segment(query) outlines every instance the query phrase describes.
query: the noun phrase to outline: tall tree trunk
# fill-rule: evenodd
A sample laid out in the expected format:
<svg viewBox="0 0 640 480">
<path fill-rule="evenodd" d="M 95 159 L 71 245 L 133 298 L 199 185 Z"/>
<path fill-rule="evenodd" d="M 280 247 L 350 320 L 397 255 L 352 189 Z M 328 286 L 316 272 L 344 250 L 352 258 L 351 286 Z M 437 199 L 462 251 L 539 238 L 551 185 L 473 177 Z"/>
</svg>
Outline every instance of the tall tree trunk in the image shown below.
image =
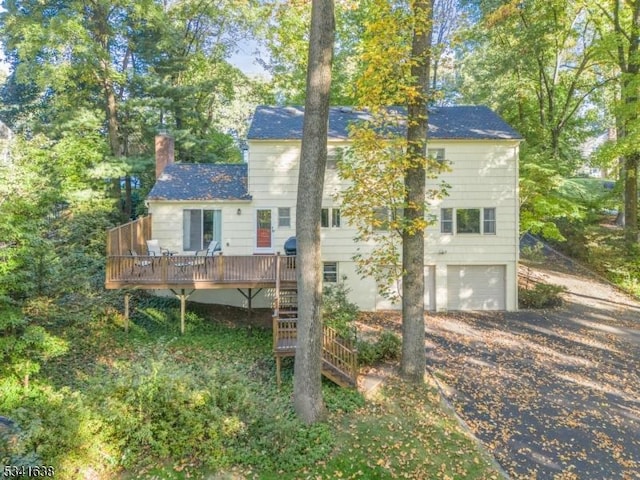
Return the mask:
<svg viewBox="0 0 640 480">
<path fill-rule="evenodd" d="M 623 110 L 617 117 L 618 133 L 622 133 L 620 140 L 629 135 L 629 131 L 634 129 L 639 117 L 640 99 L 637 89 L 637 83 L 640 76 L 640 0 L 631 0 L 624 2 L 615 0 L 613 6 L 613 14 L 614 28 L 618 38 L 618 63 L 622 73 L 621 96 Z M 625 154 L 622 160 L 623 164 L 624 186 L 624 218 L 625 240 L 628 245 L 636 244 L 639 240 L 638 221 L 638 172 L 640 160 L 640 152 L 636 149 Z M 623 28 L 623 11 L 627 6 L 630 10 L 630 20 L 629 31 L 625 32 Z"/>
<path fill-rule="evenodd" d="M 428 123 L 428 89 L 429 79 L 433 0 L 430 1 L 416 1 L 412 3 L 414 22 L 411 58 L 413 65 L 411 70 L 415 95 L 410 96 L 408 111 L 407 148 L 409 164 L 405 172 L 405 201 L 402 257 L 403 267 L 403 287 L 402 306 L 403 312 L 402 331 L 403 341 L 401 365 L 402 377 L 414 382 L 423 382 L 426 363 L 424 312 L 424 228 L 426 192 L 426 170 Z"/>
<path fill-rule="evenodd" d="M 320 218 L 327 150 L 327 135 L 333 49 L 335 31 L 334 8 L 333 0 L 313 0 L 312 7 L 307 75 L 307 86 L 296 209 L 296 233 L 298 245 L 297 275 L 298 293 L 298 322 L 294 377 L 294 407 L 299 418 L 308 424 L 321 420 L 325 411 L 321 388 L 321 335 L 322 268 L 320 244 Z"/>
<path fill-rule="evenodd" d="M 636 153 L 632 153 L 624 156 L 624 221 L 625 241 L 629 244 L 633 244 L 639 242 L 638 229 L 638 170 L 640 154 Z"/>
</svg>

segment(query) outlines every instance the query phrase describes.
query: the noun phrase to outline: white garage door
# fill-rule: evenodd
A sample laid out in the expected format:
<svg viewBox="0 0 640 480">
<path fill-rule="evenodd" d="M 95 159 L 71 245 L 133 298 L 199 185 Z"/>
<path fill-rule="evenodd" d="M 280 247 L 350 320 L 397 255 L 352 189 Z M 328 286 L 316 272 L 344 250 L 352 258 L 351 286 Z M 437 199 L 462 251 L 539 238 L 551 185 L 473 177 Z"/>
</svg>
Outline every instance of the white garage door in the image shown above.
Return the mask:
<svg viewBox="0 0 640 480">
<path fill-rule="evenodd" d="M 482 266 L 458 265 L 456 266 L 447 266 L 448 310 L 504 310 L 506 305 L 505 296 L 505 265 Z"/>
<path fill-rule="evenodd" d="M 425 311 L 436 311 L 436 299 L 435 292 L 436 294 L 435 283 L 435 266 L 425 266 L 425 283 L 424 287 L 425 291 L 424 300 L 424 307 Z"/>
</svg>

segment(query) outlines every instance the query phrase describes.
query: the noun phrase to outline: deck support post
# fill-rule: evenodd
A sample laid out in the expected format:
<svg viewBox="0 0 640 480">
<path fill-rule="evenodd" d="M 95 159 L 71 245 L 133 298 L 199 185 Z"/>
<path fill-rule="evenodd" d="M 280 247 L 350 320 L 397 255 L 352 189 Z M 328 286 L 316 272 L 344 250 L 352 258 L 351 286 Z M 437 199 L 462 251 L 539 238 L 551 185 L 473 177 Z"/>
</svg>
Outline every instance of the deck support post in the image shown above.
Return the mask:
<svg viewBox="0 0 640 480">
<path fill-rule="evenodd" d="M 125 293 L 124 298 L 124 324 L 125 332 L 128 333 L 129 329 L 130 304 L 130 295 L 129 293 Z"/>
<path fill-rule="evenodd" d="M 183 336 L 185 329 L 185 323 L 186 305 L 186 301 L 189 297 L 195 290 L 191 290 L 188 294 L 185 289 L 181 289 L 179 293 L 172 289 L 170 290 L 179 298 L 180 302 L 180 331 Z"/>
<path fill-rule="evenodd" d="M 179 296 L 181 305 L 180 306 L 180 331 L 183 336 L 185 329 L 185 320 L 186 302 L 186 298 L 184 294 L 184 289 L 182 289 L 182 294 Z"/>
<path fill-rule="evenodd" d="M 276 252 L 275 261 L 276 262 L 275 267 L 275 290 L 274 309 L 279 312 L 280 304 L 280 278 L 281 274 L 280 269 L 280 252 Z"/>
<path fill-rule="evenodd" d="M 276 377 L 278 390 L 281 386 L 281 365 L 282 357 L 278 355 L 276 355 Z"/>
<path fill-rule="evenodd" d="M 254 293 L 252 288 L 248 288 L 246 294 L 242 289 L 238 288 L 237 287 L 237 291 L 242 294 L 245 299 L 247 299 L 248 303 L 248 317 L 251 315 L 252 311 L 252 300 L 264 289 L 262 288 L 258 288 Z"/>
</svg>

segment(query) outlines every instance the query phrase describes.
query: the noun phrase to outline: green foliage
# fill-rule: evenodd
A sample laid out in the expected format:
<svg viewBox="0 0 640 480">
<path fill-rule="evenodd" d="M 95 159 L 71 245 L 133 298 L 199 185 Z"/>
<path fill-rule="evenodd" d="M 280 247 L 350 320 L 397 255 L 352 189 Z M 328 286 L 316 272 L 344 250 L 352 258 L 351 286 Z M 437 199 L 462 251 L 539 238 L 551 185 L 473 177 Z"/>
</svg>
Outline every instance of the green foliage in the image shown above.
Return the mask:
<svg viewBox="0 0 640 480">
<path fill-rule="evenodd" d="M 400 337 L 392 332 L 388 331 L 383 331 L 375 341 L 361 340 L 357 341 L 358 359 L 359 363 L 364 366 L 373 365 L 382 361 L 391 361 L 400 359 L 402 348 L 402 341 Z"/>
<path fill-rule="evenodd" d="M 304 477 L 325 479 L 344 478 L 382 479 L 393 478 L 433 479 L 438 478 L 465 479 L 482 479 L 499 478 L 498 474 L 490 469 L 488 458 L 478 452 L 469 441 L 469 437 L 458 430 L 459 423 L 439 408 L 440 399 L 438 393 L 431 386 L 403 383 L 390 378 L 374 399 L 367 401 L 365 406 L 336 425 L 337 435 L 336 448 L 331 456 L 311 469 Z M 301 478 L 300 473 L 289 476 L 282 475 L 276 478 Z"/>
<path fill-rule="evenodd" d="M 623 229 L 605 224 L 600 216 L 596 216 L 583 223 L 560 223 L 559 225 L 567 241 L 554 246 L 566 254 L 576 259 L 630 294 L 640 297 L 640 252 L 637 246 L 628 247 L 624 240 Z"/>
<path fill-rule="evenodd" d="M 595 178 L 567 178 L 560 187 L 559 192 L 562 196 L 575 203 L 581 205 L 586 209 L 593 211 L 600 211 L 606 208 L 615 208 L 617 201 L 617 193 L 612 190 L 605 187 L 606 182 L 611 183 L 611 181 Z"/>
<path fill-rule="evenodd" d="M 0 373 L 4 376 L 12 377 L 22 380 L 25 388 L 29 386 L 29 377 L 40 371 L 41 363 L 65 353 L 68 348 L 67 343 L 61 339 L 50 334 L 41 326 L 36 324 L 24 315 L 20 308 L 7 299 L 0 306 Z"/>
<path fill-rule="evenodd" d="M 158 458 L 171 458 L 175 461 L 200 460 L 207 466 L 217 468 L 227 465 L 231 459 L 229 445 L 234 438 L 244 434 L 247 428 L 245 421 L 253 415 L 252 410 L 255 406 L 251 400 L 249 390 L 237 371 L 228 368 L 213 366 L 205 371 L 176 364 L 175 359 L 166 353 L 161 345 L 154 349 L 140 352 L 140 357 L 135 363 L 123 365 L 114 372 L 112 381 L 106 382 L 101 393 L 107 400 L 104 407 L 106 420 L 113 425 L 115 437 L 119 439 L 119 446 L 122 452 L 120 463 L 126 468 Z"/>
<path fill-rule="evenodd" d="M 550 158 L 530 152 L 524 152 L 521 158 L 520 169 L 521 173 L 520 182 L 520 232 L 530 232 L 534 234 L 540 234 L 549 239 L 563 240 L 563 236 L 555 223 L 560 219 L 578 220 L 582 218 L 584 209 L 580 204 L 561 194 L 561 190 L 566 181 L 558 172 L 556 167 Z"/>
<path fill-rule="evenodd" d="M 543 244 L 539 242 L 532 246 L 526 246 L 521 248 L 521 258 L 530 262 L 539 263 L 543 262 L 545 258 L 543 250 Z"/>
<path fill-rule="evenodd" d="M 232 471 L 262 478 L 299 478 L 302 471 L 337 477 L 346 458 L 365 469 L 371 455 L 357 447 L 364 440 L 360 432 L 353 433 L 350 424 L 382 434 L 387 428 L 378 428 L 380 405 L 371 405 L 355 390 L 339 388 L 327 381 L 322 388 L 330 417 L 328 422 L 307 426 L 297 420 L 291 405 L 291 381 L 276 389 L 269 331 L 230 328 L 203 318 L 190 308 L 194 328 L 188 335 L 175 337 L 176 327 L 165 320 L 174 316 L 175 300 L 133 293 L 135 308 L 143 310 L 129 334 L 124 334 L 118 324 L 104 318 L 109 298 L 86 298 L 86 319 L 72 314 L 68 320 L 60 300 L 39 299 L 22 308 L 52 336 L 63 336 L 69 347 L 67 354 L 45 362 L 28 390 L 13 376 L 0 373 L 0 412 L 15 421 L 17 435 L 0 436 L 0 460 L 9 465 L 53 465 L 60 480 L 90 477 L 103 478 L 156 476 L 160 478 L 197 478 Z M 419 408 L 403 406 L 404 415 L 388 412 L 389 418 L 395 418 L 393 432 L 411 432 L 414 427 L 412 419 L 404 426 L 406 415 L 425 408 L 425 396 L 420 394 Z M 438 442 L 446 437 L 447 450 L 458 451 L 462 444 L 447 432 Z M 11 328 L 21 328 L 22 319 L 3 314 Z M 406 395 L 398 395 L 389 405 L 408 400 Z M 381 341 L 380 351 L 391 350 L 381 345 L 394 341 Z M 430 408 L 439 405 L 438 400 L 429 401 Z M 324 469 L 331 463 L 334 475 Z M 378 414 L 363 412 L 369 407 Z"/>
<path fill-rule="evenodd" d="M 365 398 L 357 389 L 340 387 L 327 380 L 323 390 L 323 397 L 327 409 L 331 412 L 347 413 L 354 412 L 365 405 Z"/>
<path fill-rule="evenodd" d="M 350 290 L 344 282 L 347 278 L 342 278 L 343 281 L 334 284 L 325 284 L 323 294 L 322 314 L 323 322 L 328 326 L 333 328 L 343 337 L 349 339 L 355 339 L 356 329 L 355 322 L 359 314 L 359 310 L 357 305 L 349 301 L 348 296 Z"/>
<path fill-rule="evenodd" d="M 85 396 L 67 388 L 57 389 L 44 385 L 36 385 L 27 392 L 15 382 L 8 378 L 0 381 L 0 411 L 7 414 L 17 425 L 17 441 L 8 443 L 6 450 L 0 449 L 0 460 L 5 465 L 53 465 L 56 470 L 56 477 L 65 478 L 72 478 L 71 472 L 82 472 L 89 466 L 96 473 L 112 468 L 115 463 L 116 451 L 108 440 L 112 433 L 111 426 L 102 419 L 95 409 L 95 405 L 88 404 Z"/>
<path fill-rule="evenodd" d="M 0 165 L 0 237 L 9 241 L 0 247 L 0 288 L 16 300 L 34 295 L 52 295 L 73 285 L 76 292 L 95 290 L 97 274 L 103 270 L 105 233 L 115 222 L 111 203 L 102 200 L 104 182 L 100 182 L 96 192 L 94 181 L 86 171 L 87 165 L 76 159 L 85 155 L 66 144 L 67 138 L 54 143 L 41 135 L 28 140 L 18 137 L 12 146 L 11 163 Z M 87 139 L 86 150 L 92 150 L 94 143 Z M 99 155 L 91 158 L 90 162 L 98 161 Z"/>
<path fill-rule="evenodd" d="M 519 290 L 519 306 L 523 308 L 539 309 L 542 308 L 551 308 L 561 306 L 563 302 L 561 294 L 566 290 L 564 287 L 550 284 L 536 283 L 533 289 L 521 288 Z"/>
<path fill-rule="evenodd" d="M 264 36 L 265 42 L 270 58 L 267 68 L 273 77 L 271 84 L 275 96 L 279 103 L 292 104 L 303 104 L 305 99 L 306 81 L 306 70 L 309 45 L 308 41 L 311 6 L 310 2 L 291 2 L 285 3 L 271 0 L 265 2 L 271 21 L 264 24 L 259 36 Z M 349 1 L 335 3 L 336 38 L 332 71 L 331 100 L 333 105 L 354 105 L 354 76 L 359 67 L 357 58 L 360 51 L 360 40 L 367 14 L 368 2 Z"/>
<path fill-rule="evenodd" d="M 325 459 L 330 453 L 334 446 L 334 439 L 330 427 L 325 423 L 316 423 L 308 426 L 299 421 L 285 399 L 273 397 L 263 403 L 256 405 L 261 411 L 249 426 L 242 443 L 237 445 L 236 456 L 236 461 L 244 465 L 258 468 L 263 471 L 282 472 L 296 472 L 305 466 L 312 465 Z"/>
</svg>

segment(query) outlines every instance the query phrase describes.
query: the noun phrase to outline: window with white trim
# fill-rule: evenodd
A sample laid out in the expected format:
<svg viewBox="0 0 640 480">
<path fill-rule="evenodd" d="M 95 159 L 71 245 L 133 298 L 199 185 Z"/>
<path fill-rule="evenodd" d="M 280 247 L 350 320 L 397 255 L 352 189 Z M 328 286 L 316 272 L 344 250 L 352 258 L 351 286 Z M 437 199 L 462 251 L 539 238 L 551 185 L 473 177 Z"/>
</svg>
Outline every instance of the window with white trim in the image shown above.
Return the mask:
<svg viewBox="0 0 640 480">
<path fill-rule="evenodd" d="M 480 209 L 476 208 L 469 209 L 456 209 L 456 234 L 477 234 L 481 233 L 480 220 Z"/>
<path fill-rule="evenodd" d="M 291 209 L 288 207 L 278 208 L 278 228 L 291 228 Z"/>
<path fill-rule="evenodd" d="M 441 233 L 452 234 L 453 232 L 453 208 L 441 208 Z"/>
<path fill-rule="evenodd" d="M 374 231 L 387 231 L 391 228 L 398 228 L 396 222 L 397 218 L 402 218 L 403 213 L 403 209 L 397 208 L 380 207 L 378 208 L 374 208 L 373 215 L 374 213 L 374 223 L 372 227 Z"/>
<path fill-rule="evenodd" d="M 339 208 L 321 208 L 321 228 L 341 228 L 341 216 Z"/>
<path fill-rule="evenodd" d="M 338 281 L 337 262 L 323 262 L 323 282 L 330 283 L 335 283 Z"/>
<path fill-rule="evenodd" d="M 344 152 L 344 148 L 340 147 L 335 147 L 337 148 L 332 148 L 327 150 L 326 170 L 335 170 L 337 167 L 337 162 L 342 156 Z"/>
<path fill-rule="evenodd" d="M 428 148 L 427 153 L 428 157 L 436 160 L 437 162 L 442 163 L 445 161 L 445 149 L 443 148 Z"/>
<path fill-rule="evenodd" d="M 221 220 L 222 222 L 221 210 L 189 209 L 183 210 L 183 251 L 197 251 L 208 247 L 209 243 L 214 239 L 221 244 Z"/>
<path fill-rule="evenodd" d="M 496 208 L 491 208 L 442 208 L 440 214 L 440 231 L 444 234 L 452 234 L 454 233 L 463 235 L 468 234 L 496 235 Z"/>
<path fill-rule="evenodd" d="M 496 235 L 496 208 L 483 208 L 483 234 L 491 234 Z"/>
</svg>

